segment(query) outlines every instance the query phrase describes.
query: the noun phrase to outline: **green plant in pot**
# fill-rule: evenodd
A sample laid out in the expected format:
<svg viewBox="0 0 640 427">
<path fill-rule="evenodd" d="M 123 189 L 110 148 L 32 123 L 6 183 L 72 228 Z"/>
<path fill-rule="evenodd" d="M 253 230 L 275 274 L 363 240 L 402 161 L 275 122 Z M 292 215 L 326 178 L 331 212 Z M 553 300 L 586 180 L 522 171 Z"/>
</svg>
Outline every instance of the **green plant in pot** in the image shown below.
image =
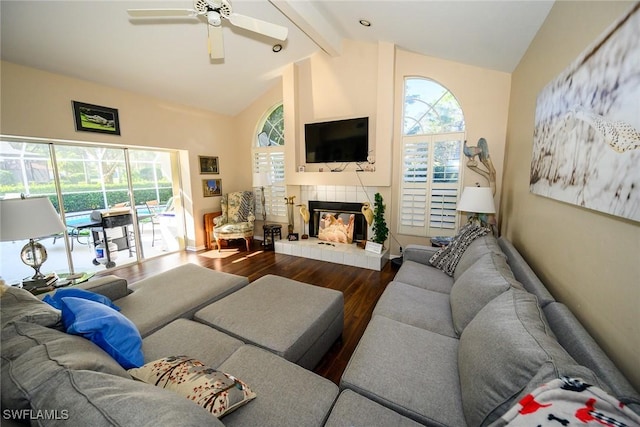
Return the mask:
<svg viewBox="0 0 640 427">
<path fill-rule="evenodd" d="M 389 231 L 384 217 L 385 210 L 385 206 L 383 203 L 383 199 L 380 193 L 376 193 L 374 199 L 374 217 L 372 231 L 373 229 L 373 241 L 379 244 L 383 244 L 387 239 Z"/>
</svg>

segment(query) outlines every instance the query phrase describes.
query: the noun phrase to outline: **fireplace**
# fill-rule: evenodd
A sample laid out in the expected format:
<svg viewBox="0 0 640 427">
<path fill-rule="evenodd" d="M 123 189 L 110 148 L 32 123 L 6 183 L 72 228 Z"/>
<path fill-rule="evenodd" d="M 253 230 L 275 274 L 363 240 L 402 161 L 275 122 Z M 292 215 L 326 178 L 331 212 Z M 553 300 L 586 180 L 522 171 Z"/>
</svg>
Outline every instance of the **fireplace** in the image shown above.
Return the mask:
<svg viewBox="0 0 640 427">
<path fill-rule="evenodd" d="M 354 202 L 338 202 L 316 201 L 309 201 L 309 211 L 311 216 L 309 223 L 309 235 L 313 237 L 318 237 L 320 222 L 321 218 L 324 213 L 329 213 L 333 214 L 337 217 L 340 215 L 354 215 L 353 232 L 353 242 L 367 240 L 367 232 L 368 226 L 364 217 L 361 212 L 362 203 Z"/>
</svg>

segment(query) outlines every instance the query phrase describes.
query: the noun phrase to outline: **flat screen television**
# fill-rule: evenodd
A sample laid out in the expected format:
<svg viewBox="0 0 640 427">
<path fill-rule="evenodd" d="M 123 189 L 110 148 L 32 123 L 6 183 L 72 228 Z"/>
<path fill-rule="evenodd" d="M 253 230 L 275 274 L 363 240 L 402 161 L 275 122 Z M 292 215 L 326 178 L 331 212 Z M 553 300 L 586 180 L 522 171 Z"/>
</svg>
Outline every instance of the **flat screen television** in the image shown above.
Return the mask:
<svg viewBox="0 0 640 427">
<path fill-rule="evenodd" d="M 366 162 L 368 155 L 368 117 L 305 124 L 305 141 L 306 163 L 356 162 Z"/>
</svg>

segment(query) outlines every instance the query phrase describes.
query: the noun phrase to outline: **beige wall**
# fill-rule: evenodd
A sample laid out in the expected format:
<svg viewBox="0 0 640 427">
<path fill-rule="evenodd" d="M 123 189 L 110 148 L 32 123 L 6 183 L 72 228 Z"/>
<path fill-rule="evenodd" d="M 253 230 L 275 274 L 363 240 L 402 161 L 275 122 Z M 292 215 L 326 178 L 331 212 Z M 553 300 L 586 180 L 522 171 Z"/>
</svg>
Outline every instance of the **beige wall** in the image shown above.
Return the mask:
<svg viewBox="0 0 640 427">
<path fill-rule="evenodd" d="M 342 55 L 333 58 L 323 52 L 319 52 L 293 65 L 285 72 L 283 77 L 286 124 L 285 129 L 287 141 L 294 144 L 287 143 L 287 182 L 292 185 L 356 185 L 390 187 L 391 163 L 387 161 L 391 153 L 391 140 L 389 136 L 393 127 L 392 107 L 393 103 L 393 70 L 395 47 L 388 43 L 373 44 L 347 40 L 343 44 Z M 365 116 L 369 117 L 369 136 L 371 155 L 382 160 L 374 166 L 376 171 L 356 174 L 356 164 L 349 164 L 342 173 L 330 173 L 325 164 L 305 164 L 304 124 L 308 123 Z M 297 172 L 300 165 L 305 165 L 305 172 Z M 325 172 L 318 172 L 321 167 Z"/>
<path fill-rule="evenodd" d="M 213 175 L 202 176 L 198 174 L 198 155 L 219 156 L 220 174 L 216 178 L 222 179 L 223 192 L 235 191 L 251 187 L 249 143 L 244 134 L 236 132 L 233 118 L 156 99 L 18 65 L 1 62 L 1 113 L 0 130 L 1 134 L 85 142 L 93 142 L 131 146 L 142 146 L 176 150 L 181 150 L 181 158 L 187 162 L 182 169 L 182 188 L 186 213 L 188 234 L 186 244 L 188 248 L 204 248 L 203 213 L 220 210 L 219 197 L 203 198 L 200 179 Z M 122 136 L 116 136 L 75 131 L 71 100 L 118 108 Z"/>
<path fill-rule="evenodd" d="M 549 16 L 512 76 L 512 86 L 507 137 L 507 149 L 503 183 L 502 204 L 502 234 L 511 240 L 547 285 L 554 296 L 569 307 L 639 390 L 640 388 L 640 371 L 638 364 L 640 349 L 640 224 L 532 194 L 528 190 L 536 98 L 539 91 L 562 71 L 615 20 L 629 8 L 632 3 L 618 2 L 556 2 Z"/>
<path fill-rule="evenodd" d="M 247 108 L 233 119 L 233 126 L 235 130 L 235 141 L 241 142 L 241 145 L 246 144 L 246 149 L 242 147 L 242 151 L 238 151 L 238 155 L 245 156 L 249 162 L 247 169 L 243 172 L 249 176 L 249 185 L 246 189 L 252 188 L 253 184 L 251 149 L 255 146 L 257 137 L 259 123 L 264 117 L 266 112 L 275 106 L 283 102 L 283 92 L 281 80 L 276 85 L 256 100 Z M 256 235 L 262 237 L 262 216 L 257 216 L 254 229 Z M 258 199 L 255 203 L 259 203 Z"/>
<path fill-rule="evenodd" d="M 395 123 L 402 123 L 404 81 L 405 77 L 425 77 L 436 81 L 453 93 L 462 107 L 465 117 L 466 136 L 469 146 L 476 146 L 479 138 L 483 137 L 488 141 L 490 156 L 497 172 L 496 208 L 500 204 L 501 183 L 506 140 L 507 116 L 510 92 L 510 74 L 475 67 L 437 58 L 421 55 L 397 49 L 395 75 Z M 401 128 L 396 128 L 394 133 L 393 196 L 399 195 L 401 163 Z M 473 186 L 476 182 L 483 186 L 489 186 L 488 181 L 476 172 L 464 167 L 464 186 Z M 402 235 L 398 235 L 398 240 L 402 246 L 413 243 L 424 244 L 426 239 Z M 394 197 L 391 211 L 393 216 L 391 230 L 397 230 L 398 197 Z M 399 253 L 394 243 L 392 253 Z M 461 160 L 466 164 L 466 157 Z M 502 213 L 498 211 L 498 219 Z"/>
</svg>

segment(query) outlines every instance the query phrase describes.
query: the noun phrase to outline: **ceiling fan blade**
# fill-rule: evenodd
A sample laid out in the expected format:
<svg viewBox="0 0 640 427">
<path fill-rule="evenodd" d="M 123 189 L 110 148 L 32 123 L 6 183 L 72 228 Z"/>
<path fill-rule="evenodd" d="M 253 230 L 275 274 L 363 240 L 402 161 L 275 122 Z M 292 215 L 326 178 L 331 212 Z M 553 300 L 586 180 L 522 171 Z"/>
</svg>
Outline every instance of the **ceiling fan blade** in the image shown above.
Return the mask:
<svg viewBox="0 0 640 427">
<path fill-rule="evenodd" d="M 170 17 L 184 17 L 182 16 L 191 17 L 195 17 L 199 14 L 196 10 L 188 9 L 128 9 L 127 12 L 131 17 L 138 18 L 147 18 Z"/>
<path fill-rule="evenodd" d="M 207 25 L 208 29 L 208 45 L 210 57 L 212 59 L 224 59 L 224 48 L 222 28 L 221 26 L 217 26 Z"/>
<path fill-rule="evenodd" d="M 283 41 L 286 40 L 288 33 L 288 28 L 275 24 L 247 16 L 234 13 L 230 13 L 226 18 L 234 25 L 248 30 L 254 32 L 273 38 Z"/>
</svg>

